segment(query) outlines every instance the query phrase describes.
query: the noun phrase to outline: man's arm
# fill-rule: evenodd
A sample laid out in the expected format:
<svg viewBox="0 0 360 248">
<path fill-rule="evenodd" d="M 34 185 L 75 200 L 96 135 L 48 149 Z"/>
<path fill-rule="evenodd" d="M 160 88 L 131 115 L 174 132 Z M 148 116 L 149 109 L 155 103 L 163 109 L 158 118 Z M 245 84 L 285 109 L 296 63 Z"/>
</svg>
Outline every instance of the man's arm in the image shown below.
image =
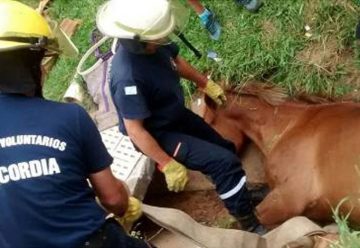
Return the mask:
<svg viewBox="0 0 360 248">
<path fill-rule="evenodd" d="M 141 151 L 157 162 L 159 164 L 159 168 L 162 173 L 164 173 L 167 186 L 170 191 L 178 192 L 183 190 L 188 181 L 187 172 L 186 168 L 181 164 L 167 154 L 159 145 L 149 132 L 144 128 L 142 120 L 134 120 L 124 119 L 124 123 L 128 134 L 131 139 Z"/>
<path fill-rule="evenodd" d="M 118 216 L 123 216 L 128 208 L 128 203 L 129 195 L 127 186 L 122 182 L 114 177 L 109 167 L 99 172 L 95 173 L 89 175 L 89 179 L 96 194 L 99 199 L 100 203 L 110 212 Z"/>
<path fill-rule="evenodd" d="M 208 80 L 207 76 L 201 73 L 188 63 L 186 60 L 179 56 L 177 56 L 175 60 L 175 62 L 177 66 L 178 74 L 179 72 L 180 77 L 184 78 L 193 82 L 200 88 L 205 88 L 208 81 Z"/>
<path fill-rule="evenodd" d="M 179 56 L 177 56 L 175 60 L 175 62 L 177 65 L 178 72 L 180 76 L 193 82 L 206 94 L 218 104 L 216 105 L 224 105 L 226 102 L 226 97 L 223 90 L 221 86 L 220 86 L 210 79 L 207 78 L 207 76 L 201 73 L 193 67 L 185 60 Z"/>
<path fill-rule="evenodd" d="M 143 126 L 143 120 L 136 120 L 124 119 L 124 123 L 128 134 L 131 139 L 140 150 L 145 154 L 155 161 L 160 165 L 164 165 L 168 163 L 172 158 L 161 148 L 157 142 L 153 137 Z"/>
</svg>

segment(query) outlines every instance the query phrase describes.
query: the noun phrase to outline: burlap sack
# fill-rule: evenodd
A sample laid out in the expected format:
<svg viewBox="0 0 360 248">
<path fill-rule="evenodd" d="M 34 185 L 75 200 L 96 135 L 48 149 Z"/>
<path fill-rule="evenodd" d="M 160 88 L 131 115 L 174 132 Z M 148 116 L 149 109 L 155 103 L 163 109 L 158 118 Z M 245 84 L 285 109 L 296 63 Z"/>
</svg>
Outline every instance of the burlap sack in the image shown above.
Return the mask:
<svg viewBox="0 0 360 248">
<path fill-rule="evenodd" d="M 299 245 L 307 244 L 300 239 L 310 234 L 320 234 L 322 235 L 326 233 L 322 228 L 305 217 L 296 217 L 291 219 L 262 237 L 256 234 L 251 233 L 239 230 L 225 229 L 209 227 L 200 224 L 193 220 L 190 216 L 179 210 L 175 209 L 155 207 L 144 204 L 143 209 L 144 214 L 154 222 L 172 233 L 175 237 L 165 231 L 165 237 L 163 236 L 152 242 L 160 248 L 165 247 L 170 247 L 174 248 L 181 247 L 191 248 L 271 248 L 294 247 L 308 247 Z"/>
</svg>

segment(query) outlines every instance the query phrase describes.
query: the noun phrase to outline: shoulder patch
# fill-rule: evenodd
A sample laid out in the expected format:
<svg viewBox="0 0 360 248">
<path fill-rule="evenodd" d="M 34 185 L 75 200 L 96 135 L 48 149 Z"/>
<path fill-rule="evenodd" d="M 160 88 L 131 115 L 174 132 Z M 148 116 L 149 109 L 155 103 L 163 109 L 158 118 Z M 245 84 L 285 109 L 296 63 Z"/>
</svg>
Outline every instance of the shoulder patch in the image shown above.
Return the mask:
<svg viewBox="0 0 360 248">
<path fill-rule="evenodd" d="M 128 86 L 124 88 L 125 90 L 125 95 L 137 95 L 137 87 L 135 86 Z"/>
</svg>

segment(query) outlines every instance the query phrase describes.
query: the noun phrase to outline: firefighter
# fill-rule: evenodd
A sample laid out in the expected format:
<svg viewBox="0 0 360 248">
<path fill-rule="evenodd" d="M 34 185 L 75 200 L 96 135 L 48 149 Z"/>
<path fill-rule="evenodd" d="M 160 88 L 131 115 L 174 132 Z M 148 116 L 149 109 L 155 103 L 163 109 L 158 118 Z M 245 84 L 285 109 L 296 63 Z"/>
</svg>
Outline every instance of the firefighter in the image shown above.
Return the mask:
<svg viewBox="0 0 360 248">
<path fill-rule="evenodd" d="M 68 41 L 61 32 L 55 34 L 44 18 L 33 9 L 17 1 L 7 0 L 0 0 L 0 113 L 1 117 L 0 134 L 0 248 L 31 247 L 50 247 L 54 248 L 75 247 L 134 247 L 143 248 L 151 246 L 142 241 L 130 238 L 113 218 L 105 219 L 109 211 L 121 217 L 122 222 L 135 220 L 141 214 L 140 201 L 129 197 L 126 185 L 113 177 L 109 167 L 113 160 L 104 146 L 97 128 L 84 109 L 77 105 L 60 103 L 45 100 L 42 95 L 42 81 L 41 62 L 45 55 L 53 55 L 62 51 L 72 54 L 76 52 L 71 44 L 58 44 L 56 37 L 63 36 L 63 41 Z M 106 211 L 96 203 L 95 196 L 97 196 Z M 87 178 L 91 182 L 93 189 L 88 186 Z"/>
<path fill-rule="evenodd" d="M 157 162 L 159 170 L 164 174 L 169 190 L 177 192 L 183 190 L 188 180 L 186 168 L 199 171 L 210 177 L 216 186 L 216 190 L 230 212 L 234 216 L 240 221 L 244 229 L 261 234 L 265 232 L 264 228 L 258 221 L 254 213 L 254 209 L 249 192 L 246 186 L 246 177 L 239 160 L 235 153 L 235 148 L 233 144 L 222 137 L 199 117 L 187 109 L 184 104 L 184 98 L 179 78 L 184 78 L 194 82 L 196 86 L 210 97 L 219 105 L 226 104 L 226 99 L 223 89 L 216 83 L 199 72 L 188 63 L 180 56 L 178 46 L 168 41 L 173 32 L 178 32 L 183 29 L 183 25 L 186 21 L 182 7 L 174 1 L 160 0 L 137 0 L 127 1 L 113 0 L 106 3 L 99 9 L 97 17 L 97 24 L 100 31 L 106 35 L 118 38 L 120 45 L 112 62 L 110 88 L 111 94 L 118 112 L 120 122 L 119 127 L 121 132 L 128 135 L 137 147 L 141 151 Z"/>
</svg>

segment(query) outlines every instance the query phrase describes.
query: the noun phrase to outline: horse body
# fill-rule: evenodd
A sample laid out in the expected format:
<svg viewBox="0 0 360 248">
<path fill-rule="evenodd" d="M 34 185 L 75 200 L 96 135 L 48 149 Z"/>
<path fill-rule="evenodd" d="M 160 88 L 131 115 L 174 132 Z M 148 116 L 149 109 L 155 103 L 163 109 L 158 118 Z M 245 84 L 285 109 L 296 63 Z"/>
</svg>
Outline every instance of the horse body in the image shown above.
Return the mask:
<svg viewBox="0 0 360 248">
<path fill-rule="evenodd" d="M 253 95 L 240 95 L 228 94 L 229 104 L 224 108 L 215 109 L 210 106 L 210 111 L 204 112 L 204 118 L 222 134 L 227 130 L 225 136 L 237 144 L 240 150 L 243 143 L 244 135 L 254 142 L 263 154 L 266 177 L 271 191 L 267 196 L 257 207 L 257 212 L 259 219 L 264 225 L 271 226 L 279 224 L 292 217 L 299 215 L 304 215 L 312 219 L 320 221 L 329 221 L 332 217 L 331 207 L 336 207 L 344 197 L 349 197 L 349 201 L 344 204 L 341 209 L 345 214 L 352 210 L 350 220 L 356 223 L 360 223 L 360 175 L 357 170 L 360 165 L 360 104 L 348 103 L 338 103 L 318 105 L 284 102 L 274 105 L 268 103 Z"/>
</svg>

